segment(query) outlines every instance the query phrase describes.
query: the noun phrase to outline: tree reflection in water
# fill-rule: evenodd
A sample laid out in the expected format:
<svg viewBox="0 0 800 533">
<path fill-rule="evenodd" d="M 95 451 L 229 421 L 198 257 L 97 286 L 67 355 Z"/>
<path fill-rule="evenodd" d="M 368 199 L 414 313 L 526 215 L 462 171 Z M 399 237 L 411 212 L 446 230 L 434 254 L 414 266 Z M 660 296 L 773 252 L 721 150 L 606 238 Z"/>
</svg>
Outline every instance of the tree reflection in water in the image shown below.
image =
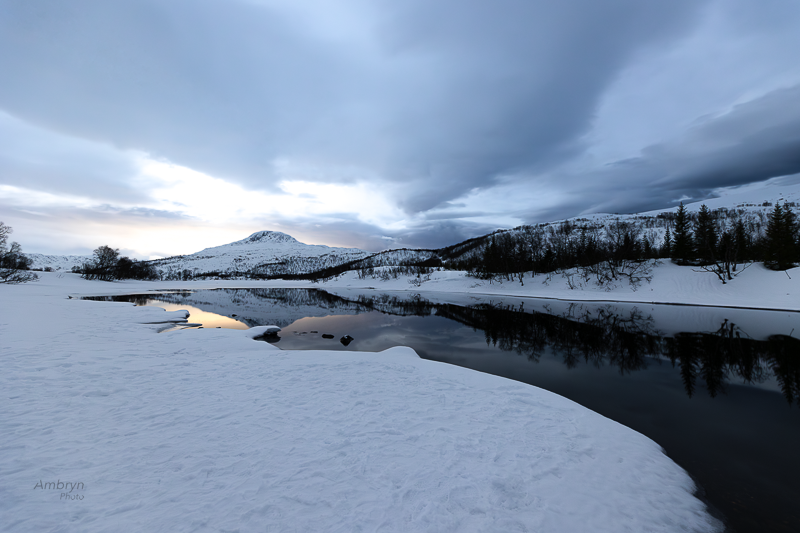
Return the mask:
<svg viewBox="0 0 800 533">
<path fill-rule="evenodd" d="M 747 383 L 762 383 L 771 371 L 779 384 L 782 392 L 789 403 L 800 402 L 800 340 L 784 335 L 774 335 L 763 341 L 746 338 L 735 324 L 725 321 L 715 333 L 679 333 L 672 337 L 663 339 L 664 353 L 674 365 L 678 365 L 686 392 L 691 396 L 695 392 L 697 376 L 702 378 L 710 395 L 714 397 L 724 390 L 726 379 L 734 375 Z"/>
<path fill-rule="evenodd" d="M 525 310 L 525 303 L 514 305 L 487 302 L 471 305 L 432 302 L 418 295 L 377 293 L 361 294 L 344 297 L 321 290 L 261 288 L 257 289 L 225 289 L 193 291 L 176 291 L 155 295 L 131 295 L 86 298 L 92 300 L 133 302 L 139 305 L 151 304 L 155 300 L 175 304 L 193 305 L 207 311 L 234 317 L 252 326 L 264 323 L 257 315 L 248 317 L 245 305 L 266 304 L 274 308 L 285 308 L 287 317 L 280 322 L 287 324 L 293 321 L 292 314 L 315 306 L 332 315 L 358 314 L 375 311 L 396 316 L 424 316 L 436 315 L 484 332 L 486 343 L 501 350 L 518 353 L 536 364 L 546 352 L 558 355 L 568 369 L 575 368 L 583 363 L 599 367 L 606 365 L 616 367 L 622 375 L 646 369 L 653 358 L 668 360 L 678 369 L 686 392 L 690 397 L 696 394 L 698 379 L 703 381 L 711 398 L 725 392 L 726 383 L 733 379 L 740 379 L 746 383 L 761 383 L 773 375 L 788 403 L 800 402 L 800 340 L 786 335 L 773 335 L 764 340 L 751 338 L 735 324 L 725 319 L 716 331 L 663 333 L 658 330 L 654 318 L 635 308 L 625 309 L 612 305 L 569 304 L 565 311 L 555 312 L 546 304 L 538 311 Z M 214 293 L 213 303 L 208 297 Z"/>
<path fill-rule="evenodd" d="M 484 331 L 487 344 L 505 351 L 513 351 L 536 363 L 547 350 L 561 357 L 567 368 L 574 368 L 582 362 L 596 366 L 608 365 L 617 367 L 621 374 L 646 369 L 648 358 L 664 357 L 679 368 L 685 390 L 690 397 L 695 393 L 698 378 L 703 380 L 711 397 L 724 392 L 726 381 L 736 377 L 746 383 L 761 383 L 772 373 L 789 403 L 800 402 L 800 340 L 784 335 L 774 335 L 765 340 L 756 340 L 748 337 L 734 324 L 726 320 L 714 332 L 682 332 L 666 337 L 656 329 L 654 319 L 635 308 L 620 315 L 612 305 L 592 309 L 573 303 L 566 312 L 557 315 L 537 312 L 527 313 L 520 307 L 483 304 L 470 307 L 448 305 L 437 307 L 436 314 Z"/>
</svg>

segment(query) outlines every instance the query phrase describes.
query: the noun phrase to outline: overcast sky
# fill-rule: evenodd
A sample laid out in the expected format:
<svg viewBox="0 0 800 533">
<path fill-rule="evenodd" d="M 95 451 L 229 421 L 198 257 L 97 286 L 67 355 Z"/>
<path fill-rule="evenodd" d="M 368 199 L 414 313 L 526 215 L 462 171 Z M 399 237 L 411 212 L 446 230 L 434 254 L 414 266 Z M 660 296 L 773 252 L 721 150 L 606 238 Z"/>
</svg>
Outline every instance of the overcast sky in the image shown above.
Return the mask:
<svg viewBox="0 0 800 533">
<path fill-rule="evenodd" d="M 0 0 L 0 220 L 14 228 L 14 236 L 27 252 L 86 253 L 105 243 L 140 258 L 187 253 L 236 240 L 259 230 L 281 230 L 304 242 L 378 249 L 403 246 L 437 247 L 497 229 L 596 212 L 637 212 L 710 197 L 716 190 L 800 173 L 800 2 L 789 0 L 233 0 Z"/>
</svg>

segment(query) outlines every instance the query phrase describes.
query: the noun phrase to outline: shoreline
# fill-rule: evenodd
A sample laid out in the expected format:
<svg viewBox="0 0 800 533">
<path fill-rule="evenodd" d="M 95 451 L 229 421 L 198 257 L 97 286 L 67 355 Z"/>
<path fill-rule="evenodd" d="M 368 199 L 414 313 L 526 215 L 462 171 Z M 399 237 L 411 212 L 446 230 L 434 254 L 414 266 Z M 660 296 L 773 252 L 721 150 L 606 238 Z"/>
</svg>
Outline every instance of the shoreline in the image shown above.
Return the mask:
<svg viewBox="0 0 800 533">
<path fill-rule="evenodd" d="M 661 305 L 800 312 L 800 267 L 789 271 L 796 275 L 789 277 L 785 271 L 771 271 L 758 264 L 743 272 L 732 281 L 725 285 L 706 273 L 670 264 L 664 264 L 654 268 L 652 283 L 644 283 L 636 290 L 621 284 L 609 290 L 586 284 L 581 288 L 570 289 L 562 277 L 539 275 L 529 280 L 522 286 L 515 281 L 490 282 L 467 277 L 465 273 L 456 271 L 443 271 L 431 273 L 431 279 L 416 286 L 409 283 L 412 278 L 404 277 L 383 282 L 373 279 L 359 279 L 355 273 L 349 273 L 325 282 L 273 280 L 210 280 L 138 282 L 125 280 L 112 282 L 82 281 L 104 290 L 79 291 L 70 296 L 98 296 L 114 294 L 134 294 L 126 286 L 136 282 L 136 287 L 147 287 L 152 291 L 221 288 L 318 288 L 328 290 L 345 289 L 462 295 L 516 297 L 587 303 L 626 303 L 648 305 Z M 43 273 L 47 276 L 80 276 L 72 273 Z M 550 279 L 545 285 L 540 279 Z"/>
<path fill-rule="evenodd" d="M 493 531 L 527 527 L 547 532 L 578 530 L 720 531 L 721 525 L 694 495 L 695 484 L 651 439 L 556 394 L 511 380 L 419 358 L 411 348 L 393 348 L 380 353 L 308 351 L 288 353 L 251 340 L 254 330 L 199 329 L 163 336 L 149 322 L 172 317 L 161 309 L 66 298 L 67 294 L 111 285 L 56 275 L 28 284 L 0 288 L 4 303 L 0 316 L 5 371 L 0 377 L 5 407 L 0 415 L 1 469 L 8 473 L 0 493 L 0 512 L 20 531 L 104 531 L 123 522 L 142 530 L 191 530 L 203 516 L 207 528 L 248 530 L 292 526 L 307 530 L 376 529 L 437 531 L 463 529 Z M 85 483 L 84 499 L 60 504 L 56 493 L 31 489 L 36 482 L 57 480 Z M 141 292 L 148 282 L 120 282 L 112 292 Z"/>
</svg>

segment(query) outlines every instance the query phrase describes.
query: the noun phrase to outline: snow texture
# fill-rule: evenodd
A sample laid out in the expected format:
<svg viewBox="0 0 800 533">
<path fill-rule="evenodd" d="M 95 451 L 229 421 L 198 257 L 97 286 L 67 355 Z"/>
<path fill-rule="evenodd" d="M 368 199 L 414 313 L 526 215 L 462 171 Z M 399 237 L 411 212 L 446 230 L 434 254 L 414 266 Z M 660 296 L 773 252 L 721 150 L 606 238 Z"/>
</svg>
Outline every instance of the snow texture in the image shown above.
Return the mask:
<svg viewBox="0 0 800 533">
<path fill-rule="evenodd" d="M 137 292 L 173 285 L 138 282 L 112 283 L 85 281 L 72 274 L 44 273 L 40 282 L 0 288 L 0 352 L 2 357 L 0 427 L 0 514 L 3 531 L 460 531 L 617 532 L 718 531 L 720 526 L 693 495 L 693 481 L 648 438 L 552 393 L 510 380 L 418 358 L 411 349 L 399 347 L 379 353 L 307 351 L 289 353 L 250 338 L 263 330 L 198 329 L 157 335 L 157 322 L 186 319 L 184 315 L 130 304 L 69 299 L 67 294 Z"/>
</svg>

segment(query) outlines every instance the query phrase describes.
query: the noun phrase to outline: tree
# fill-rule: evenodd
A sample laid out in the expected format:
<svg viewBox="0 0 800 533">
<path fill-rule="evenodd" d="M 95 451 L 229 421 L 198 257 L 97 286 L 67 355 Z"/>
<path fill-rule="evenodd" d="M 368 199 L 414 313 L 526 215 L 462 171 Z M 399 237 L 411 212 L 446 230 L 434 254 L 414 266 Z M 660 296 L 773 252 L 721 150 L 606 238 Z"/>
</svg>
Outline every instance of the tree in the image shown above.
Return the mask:
<svg viewBox="0 0 800 533">
<path fill-rule="evenodd" d="M 751 256 L 751 250 L 750 237 L 745 228 L 743 221 L 740 219 L 735 223 L 734 230 L 734 246 L 738 258 L 742 260 L 749 260 Z"/>
<path fill-rule="evenodd" d="M 17 242 L 13 242 L 8 247 L 8 237 L 14 230 L 0 221 L 0 283 L 22 283 L 38 279 L 37 275 L 29 270 L 31 262 L 22 252 L 21 246 Z"/>
<path fill-rule="evenodd" d="M 672 239 L 671 232 L 669 227 L 667 227 L 664 239 L 662 245 L 660 253 L 660 257 L 669 258 L 672 252 Z"/>
<path fill-rule="evenodd" d="M 689 217 L 682 202 L 676 214 L 672 251 L 672 259 L 678 264 L 684 265 L 688 263 L 692 257 L 692 236 L 689 229 Z"/>
<path fill-rule="evenodd" d="M 83 269 L 83 277 L 86 279 L 96 279 L 106 281 L 110 281 L 116 278 L 116 270 L 119 259 L 119 249 L 114 249 L 104 244 L 93 251 L 94 261 L 85 265 Z"/>
<path fill-rule="evenodd" d="M 791 209 L 777 202 L 769 218 L 766 232 L 765 255 L 765 265 L 769 268 L 777 270 L 786 270 L 793 267 L 797 256 L 797 246 L 796 237 L 797 229 L 795 217 Z"/>
<path fill-rule="evenodd" d="M 711 212 L 707 206 L 703 204 L 700 209 L 695 226 L 694 243 L 694 248 L 695 256 L 703 266 L 714 262 L 715 258 L 715 251 L 717 244 L 717 236 L 714 218 Z"/>
<path fill-rule="evenodd" d="M 740 221 L 732 227 L 725 230 L 720 236 L 716 248 L 705 261 L 702 261 L 699 267 L 702 271 L 714 273 L 719 279 L 724 284 L 734 279 L 734 274 L 737 270 L 738 265 L 741 261 L 740 247 L 745 239 L 743 226 Z M 748 263 L 742 270 L 750 265 Z"/>
</svg>

